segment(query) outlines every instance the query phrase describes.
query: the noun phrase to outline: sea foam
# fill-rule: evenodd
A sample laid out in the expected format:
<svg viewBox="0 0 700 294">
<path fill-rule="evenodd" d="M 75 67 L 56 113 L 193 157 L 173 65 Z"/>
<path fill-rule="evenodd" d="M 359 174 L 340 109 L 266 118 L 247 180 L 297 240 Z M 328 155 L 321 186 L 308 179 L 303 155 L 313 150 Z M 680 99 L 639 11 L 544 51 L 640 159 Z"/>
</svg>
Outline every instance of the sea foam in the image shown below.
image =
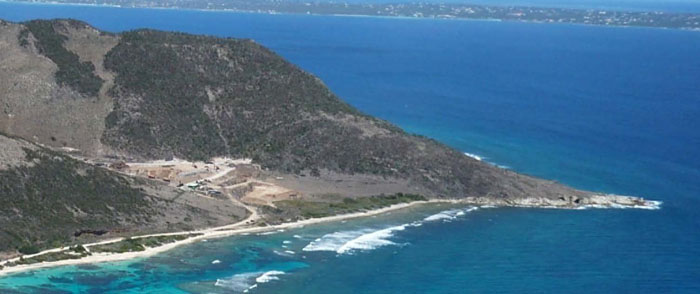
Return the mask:
<svg viewBox="0 0 700 294">
<path fill-rule="evenodd" d="M 399 231 L 403 231 L 409 225 L 401 225 L 376 231 L 362 235 L 345 243 L 335 251 L 339 254 L 349 253 L 360 250 L 370 250 L 389 245 L 394 245 L 395 243 L 387 239 L 393 236 L 394 232 Z"/>
<path fill-rule="evenodd" d="M 255 281 L 258 283 L 266 283 L 270 281 L 277 280 L 279 280 L 279 276 L 278 278 L 277 276 L 285 274 L 285 272 L 272 270 L 274 271 L 269 271 L 264 273 L 256 278 Z"/>
<path fill-rule="evenodd" d="M 494 166 L 498 167 L 502 169 L 510 169 L 510 167 L 505 165 L 501 165 L 493 162 L 483 160 L 487 157 L 483 157 L 472 153 L 464 152 L 463 154 L 474 159 L 479 161 L 483 161 Z"/>
<path fill-rule="evenodd" d="M 220 287 L 231 290 L 238 293 L 246 291 L 254 285 L 253 281 L 254 281 L 256 277 L 260 276 L 261 273 L 243 273 L 241 274 L 237 274 L 229 278 L 225 279 L 219 279 L 215 282 L 215 286 Z"/>
<path fill-rule="evenodd" d="M 478 209 L 478 207 L 470 207 L 465 209 L 454 209 L 443 211 L 433 215 L 424 218 L 423 222 L 431 222 L 440 220 L 445 221 L 450 221 L 455 219 L 466 214 L 467 213 Z"/>
<path fill-rule="evenodd" d="M 272 270 L 265 272 L 253 272 L 237 274 L 227 279 L 217 279 L 215 286 L 231 290 L 238 293 L 246 293 L 250 290 L 256 288 L 260 284 L 276 280 L 280 280 L 278 276 L 286 274 L 282 271 Z"/>
<path fill-rule="evenodd" d="M 389 240 L 397 231 L 401 231 L 412 224 L 406 224 L 378 230 L 373 230 L 367 229 L 352 231 L 344 231 L 327 234 L 311 242 L 301 250 L 306 251 L 330 251 L 339 254 L 349 254 L 358 251 L 363 251 L 375 249 L 384 246 L 393 245 L 397 244 Z"/>
<path fill-rule="evenodd" d="M 575 208 L 582 210 L 590 208 L 604 209 L 608 208 L 623 209 L 637 209 L 656 210 L 660 209 L 663 202 L 659 201 L 647 200 L 645 205 L 622 205 L 618 204 L 604 205 L 597 205 L 595 204 L 585 205 Z"/>
<path fill-rule="evenodd" d="M 482 161 L 482 157 L 475 154 L 470 153 L 466 152 L 464 152 L 465 155 L 474 159 L 479 160 L 477 161 Z"/>
<path fill-rule="evenodd" d="M 338 254 L 351 254 L 354 252 L 372 250 L 384 246 L 399 245 L 393 241 L 389 239 L 394 237 L 396 232 L 403 231 L 410 227 L 417 227 L 422 225 L 427 222 L 432 222 L 441 220 L 446 221 L 455 219 L 479 208 L 475 207 L 470 207 L 465 209 L 456 209 L 446 210 L 436 214 L 427 217 L 423 220 L 382 229 L 365 229 L 349 231 L 341 231 L 328 234 L 314 240 L 302 249 L 304 251 L 324 251 L 335 252 Z"/>
<path fill-rule="evenodd" d="M 364 230 L 348 231 L 343 231 L 327 234 L 319 238 L 312 241 L 306 246 L 301 250 L 306 251 L 336 251 L 346 243 L 364 234 L 370 233 L 372 231 L 368 229 L 362 229 Z"/>
</svg>

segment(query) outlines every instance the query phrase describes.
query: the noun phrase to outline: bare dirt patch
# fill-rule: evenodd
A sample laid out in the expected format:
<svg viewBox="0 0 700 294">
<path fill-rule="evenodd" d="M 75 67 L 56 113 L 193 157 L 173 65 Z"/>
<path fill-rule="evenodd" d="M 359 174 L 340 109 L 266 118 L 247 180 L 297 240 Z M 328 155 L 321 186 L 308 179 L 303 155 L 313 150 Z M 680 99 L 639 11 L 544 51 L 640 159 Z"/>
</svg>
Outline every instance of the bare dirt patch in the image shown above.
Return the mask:
<svg viewBox="0 0 700 294">
<path fill-rule="evenodd" d="M 33 162 L 24 160 L 26 155 L 24 149 L 36 150 L 36 146 L 32 144 L 26 142 L 22 140 L 16 140 L 0 135 L 0 170 L 4 170 L 15 167 L 22 166 L 32 166 Z"/>
<path fill-rule="evenodd" d="M 0 131 L 20 136 L 53 147 L 71 147 L 79 149 L 88 154 L 95 154 L 108 152 L 107 148 L 101 144 L 100 139 L 104 129 L 104 119 L 112 109 L 112 100 L 105 94 L 113 79 L 110 73 L 103 70 L 102 56 L 116 44 L 116 37 L 98 37 L 96 31 L 84 30 L 75 38 L 65 43 L 69 50 L 76 50 L 80 58 L 94 63 L 98 75 L 107 81 L 103 86 L 100 97 L 85 97 L 69 88 L 58 86 L 54 77 L 57 67 L 52 61 L 37 52 L 30 33 L 28 45 L 21 47 L 18 36 L 25 26 L 18 24 L 9 24 L 2 28 L 0 35 Z"/>
</svg>

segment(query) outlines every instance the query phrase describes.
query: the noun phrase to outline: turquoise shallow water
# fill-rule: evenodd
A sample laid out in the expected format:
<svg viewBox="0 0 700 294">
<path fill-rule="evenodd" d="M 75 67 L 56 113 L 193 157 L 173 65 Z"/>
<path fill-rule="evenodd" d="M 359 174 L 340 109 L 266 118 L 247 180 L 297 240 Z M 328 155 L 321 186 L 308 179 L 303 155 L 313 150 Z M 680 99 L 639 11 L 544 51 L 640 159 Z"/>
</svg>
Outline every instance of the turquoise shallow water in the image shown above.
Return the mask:
<svg viewBox="0 0 700 294">
<path fill-rule="evenodd" d="M 594 293 L 697 293 L 700 289 L 700 140 L 700 82 L 700 33 L 670 30 L 486 22 L 241 14 L 209 12 L 30 5 L 0 3 L 0 19 L 22 20 L 40 17 L 76 17 L 111 32 L 143 27 L 255 39 L 323 79 L 337 94 L 363 111 L 394 122 L 412 132 L 431 136 L 466 152 L 477 154 L 490 162 L 585 189 L 643 196 L 664 201 L 662 210 L 596 210 L 574 211 L 523 209 L 480 209 L 451 219 L 411 225 L 450 207 L 431 207 L 362 220 L 322 225 L 270 235 L 236 237 L 200 243 L 144 260 L 83 267 L 65 267 L 0 278 L 0 293 L 239 293 L 257 283 L 248 293 Z M 329 251 L 302 251 L 319 237 Z M 366 250 L 338 250 L 355 246 L 367 240 Z"/>
<path fill-rule="evenodd" d="M 468 208 L 442 205 L 411 209 L 377 217 L 311 226 L 294 230 L 212 240 L 182 247 L 151 258 L 124 262 L 54 268 L 1 278 L 0 289 L 22 293 L 246 293 L 318 293 L 588 293 L 595 291 L 622 293 L 696 292 L 699 287 L 695 278 L 700 271 L 699 265 L 686 257 L 697 252 L 677 252 L 678 241 L 661 238 L 646 226 L 654 222 L 663 222 L 663 210 L 654 212 L 635 210 L 618 211 L 610 210 L 572 211 L 531 209 L 485 208 L 472 211 Z M 628 223 L 635 219 L 651 219 L 647 222 Z M 626 231 L 614 230 L 619 226 L 627 227 Z"/>
</svg>

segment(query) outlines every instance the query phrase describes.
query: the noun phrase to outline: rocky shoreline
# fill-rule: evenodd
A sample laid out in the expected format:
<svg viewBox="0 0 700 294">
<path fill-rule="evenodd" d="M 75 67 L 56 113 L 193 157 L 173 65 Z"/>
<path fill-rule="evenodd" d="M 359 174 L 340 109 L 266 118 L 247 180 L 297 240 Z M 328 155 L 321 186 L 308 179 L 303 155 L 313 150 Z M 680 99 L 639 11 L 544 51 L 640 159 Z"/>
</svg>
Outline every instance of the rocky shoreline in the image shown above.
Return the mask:
<svg viewBox="0 0 700 294">
<path fill-rule="evenodd" d="M 574 209 L 579 209 L 596 208 L 603 209 L 607 208 L 614 209 L 623 209 L 627 208 L 642 209 L 660 209 L 662 201 L 649 200 L 639 197 L 610 194 L 595 194 L 590 196 L 580 198 L 575 196 L 561 197 L 555 199 L 542 197 L 534 197 L 510 199 L 497 199 L 486 197 L 466 197 L 459 202 L 475 205 L 485 205 L 503 207 L 520 207 L 543 208 Z"/>
</svg>

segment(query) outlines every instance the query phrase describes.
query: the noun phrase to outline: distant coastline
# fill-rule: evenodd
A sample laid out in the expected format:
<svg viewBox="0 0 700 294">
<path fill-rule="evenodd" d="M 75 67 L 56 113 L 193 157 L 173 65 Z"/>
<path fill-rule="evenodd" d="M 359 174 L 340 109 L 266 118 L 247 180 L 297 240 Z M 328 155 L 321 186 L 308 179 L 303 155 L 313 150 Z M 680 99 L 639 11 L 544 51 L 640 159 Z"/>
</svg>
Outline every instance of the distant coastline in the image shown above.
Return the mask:
<svg viewBox="0 0 700 294">
<path fill-rule="evenodd" d="M 398 4 L 377 4 L 305 2 L 276 2 L 266 1 L 258 2 L 250 0 L 231 2 L 220 0 L 206 3 L 172 2 L 157 1 L 149 2 L 143 1 L 101 0 L 30 1 L 26 0 L 0 0 L 5 3 L 84 6 L 95 7 L 161 9 L 267 14 L 310 15 L 320 15 L 354 17 L 378 17 L 383 18 L 499 21 L 542 23 L 576 24 L 615 27 L 640 27 L 674 29 L 700 31 L 700 13 L 688 13 L 653 11 L 624 11 L 599 9 L 559 8 L 528 6 L 498 6 L 463 4 L 402 3 Z"/>
</svg>

